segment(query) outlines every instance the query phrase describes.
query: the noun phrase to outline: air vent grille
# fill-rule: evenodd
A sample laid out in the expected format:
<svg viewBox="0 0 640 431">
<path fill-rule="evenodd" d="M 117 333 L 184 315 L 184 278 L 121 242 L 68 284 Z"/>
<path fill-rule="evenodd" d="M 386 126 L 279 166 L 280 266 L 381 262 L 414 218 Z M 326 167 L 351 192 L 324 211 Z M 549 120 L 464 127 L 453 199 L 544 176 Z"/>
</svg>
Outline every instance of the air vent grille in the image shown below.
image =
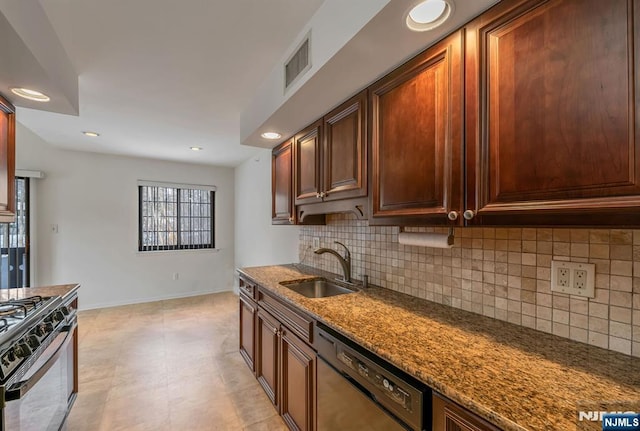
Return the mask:
<svg viewBox="0 0 640 431">
<path fill-rule="evenodd" d="M 290 85 L 310 67 L 309 55 L 310 51 L 310 38 L 307 36 L 296 51 L 285 65 L 285 89 L 289 88 Z"/>
</svg>

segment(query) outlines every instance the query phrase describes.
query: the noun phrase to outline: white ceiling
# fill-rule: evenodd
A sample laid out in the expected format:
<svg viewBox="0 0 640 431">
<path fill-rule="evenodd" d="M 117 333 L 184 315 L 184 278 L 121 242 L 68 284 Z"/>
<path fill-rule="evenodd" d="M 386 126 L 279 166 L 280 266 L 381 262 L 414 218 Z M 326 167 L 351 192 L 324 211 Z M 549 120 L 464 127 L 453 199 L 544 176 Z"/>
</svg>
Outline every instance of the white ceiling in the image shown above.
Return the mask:
<svg viewBox="0 0 640 431">
<path fill-rule="evenodd" d="M 80 116 L 58 114 L 32 109 L 18 109 L 17 120 L 49 143 L 67 149 L 112 153 L 200 163 L 234 166 L 253 154 L 256 149 L 239 145 L 239 114 L 266 75 L 303 26 L 321 4 L 322 0 L 62 0 L 39 0 L 78 75 Z M 84 130 L 98 131 L 102 136 L 92 139 L 80 134 Z M 201 152 L 190 151 L 191 146 L 203 147 Z"/>
<path fill-rule="evenodd" d="M 0 64 L 0 92 L 7 94 L 7 87 L 27 77 L 62 99 L 59 109 L 53 99 L 49 111 L 30 109 L 38 105 L 8 95 L 18 107 L 17 120 L 51 144 L 60 148 L 234 167 L 254 154 L 256 146 L 272 148 L 277 142 L 263 140 L 258 134 L 269 127 L 289 136 L 377 78 L 499 0 L 457 0 L 452 18 L 438 30 L 414 34 L 403 25 L 404 14 L 419 0 L 24 0 L 0 0 L 0 32 L 18 43 L 10 51 L 10 61 Z M 307 32 L 312 34 L 312 68 L 289 92 L 282 93 L 282 64 Z M 101 133 L 97 139 L 83 136 L 84 129 Z M 190 151 L 191 146 L 203 147 L 203 152 Z M 27 54 L 13 55 L 27 48 Z M 37 17 L 37 25 L 30 21 Z"/>
</svg>

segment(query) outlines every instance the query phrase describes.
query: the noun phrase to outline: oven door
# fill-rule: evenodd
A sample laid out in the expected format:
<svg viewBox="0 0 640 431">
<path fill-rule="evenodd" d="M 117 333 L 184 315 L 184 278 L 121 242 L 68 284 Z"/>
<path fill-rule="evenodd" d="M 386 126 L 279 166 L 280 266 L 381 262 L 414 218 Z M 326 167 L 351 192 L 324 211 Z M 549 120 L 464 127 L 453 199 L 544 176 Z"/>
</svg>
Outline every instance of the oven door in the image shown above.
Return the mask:
<svg viewBox="0 0 640 431">
<path fill-rule="evenodd" d="M 20 382 L 11 385 L 5 389 L 5 406 L 1 411 L 2 419 L 0 429 L 4 431 L 57 431 L 61 430 L 67 415 L 75 398 L 74 353 L 74 339 L 77 335 L 77 323 L 75 322 L 62 330 L 29 369 Z"/>
<path fill-rule="evenodd" d="M 317 431 L 354 430 L 389 431 L 404 431 L 408 429 L 395 420 L 388 414 L 368 395 L 367 391 L 360 387 L 348 377 L 340 373 L 318 356 L 317 369 Z"/>
</svg>

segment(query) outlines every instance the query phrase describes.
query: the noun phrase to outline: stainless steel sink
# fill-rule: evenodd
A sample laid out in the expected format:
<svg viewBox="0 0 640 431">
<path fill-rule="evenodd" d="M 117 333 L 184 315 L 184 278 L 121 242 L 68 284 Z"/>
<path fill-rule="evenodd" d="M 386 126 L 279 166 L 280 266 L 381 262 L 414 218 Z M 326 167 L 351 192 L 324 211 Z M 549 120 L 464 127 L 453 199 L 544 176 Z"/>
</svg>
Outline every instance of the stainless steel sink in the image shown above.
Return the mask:
<svg viewBox="0 0 640 431">
<path fill-rule="evenodd" d="M 284 282 L 280 284 L 306 297 L 313 298 L 321 298 L 351 293 L 355 293 L 354 290 L 347 288 L 328 280 L 320 278 L 321 279 L 313 279 L 301 282 L 294 282 L 290 283 Z"/>
</svg>

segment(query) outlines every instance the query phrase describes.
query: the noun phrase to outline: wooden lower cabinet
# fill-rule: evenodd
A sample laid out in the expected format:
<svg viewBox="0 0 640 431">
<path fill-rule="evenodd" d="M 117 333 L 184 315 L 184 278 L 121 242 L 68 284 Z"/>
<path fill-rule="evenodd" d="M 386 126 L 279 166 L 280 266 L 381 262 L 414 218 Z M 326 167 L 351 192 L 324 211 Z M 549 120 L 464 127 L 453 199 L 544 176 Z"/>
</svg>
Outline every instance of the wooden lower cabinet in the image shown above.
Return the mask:
<svg viewBox="0 0 640 431">
<path fill-rule="evenodd" d="M 257 309 L 256 295 L 257 291 L 256 285 L 249 279 L 244 277 L 240 277 L 239 282 L 239 350 L 241 355 L 244 359 L 252 372 L 256 372 L 254 364 L 255 360 L 256 342 L 255 333 L 256 329 Z"/>
<path fill-rule="evenodd" d="M 280 343 L 282 380 L 281 391 L 281 415 L 291 430 L 310 431 L 315 428 L 316 382 L 316 352 L 283 326 L 281 333 Z"/>
<path fill-rule="evenodd" d="M 280 323 L 274 318 L 262 309 L 258 309 L 257 315 L 256 334 L 256 352 L 255 371 L 257 379 L 274 405 L 279 407 L 279 373 L 280 369 L 279 362 L 279 338 Z"/>
<path fill-rule="evenodd" d="M 316 370 L 317 358 L 316 353 L 309 345 L 313 322 L 296 310 L 277 301 L 249 281 L 241 278 L 239 308 L 240 332 L 240 353 L 251 369 L 267 395 L 289 428 L 295 431 L 313 431 L 316 427 Z M 295 327 L 297 332 L 292 331 L 287 325 Z M 286 325 L 278 319 L 288 322 Z M 277 319 L 274 315 L 282 316 Z"/>
<path fill-rule="evenodd" d="M 433 421 L 433 431 L 500 431 L 498 428 L 465 409 L 438 394 L 433 393 L 433 408 L 432 413 Z"/>
<path fill-rule="evenodd" d="M 286 327 L 262 308 L 258 308 L 257 314 L 256 337 L 256 351 L 255 370 L 257 379 L 290 429 L 296 431 L 311 431 L 315 430 L 316 382 L 316 354 L 314 350 Z"/>
<path fill-rule="evenodd" d="M 255 371 L 254 365 L 255 349 L 255 330 L 257 310 L 257 305 L 250 299 L 241 293 L 239 297 L 239 349 L 242 356 L 251 370 Z"/>
</svg>

